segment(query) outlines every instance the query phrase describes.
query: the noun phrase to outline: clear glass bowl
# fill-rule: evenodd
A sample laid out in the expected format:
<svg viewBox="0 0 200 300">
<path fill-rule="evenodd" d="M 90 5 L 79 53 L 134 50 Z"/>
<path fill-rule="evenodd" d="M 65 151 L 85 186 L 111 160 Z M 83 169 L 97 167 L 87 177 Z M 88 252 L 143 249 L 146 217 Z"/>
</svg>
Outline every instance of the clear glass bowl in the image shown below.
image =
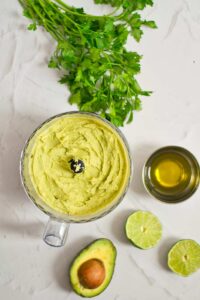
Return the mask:
<svg viewBox="0 0 200 300">
<path fill-rule="evenodd" d="M 132 174 L 133 169 L 131 156 L 128 144 L 125 137 L 120 130 L 108 121 L 100 117 L 99 115 L 92 113 L 74 111 L 72 112 L 68 112 L 57 115 L 50 118 L 40 125 L 31 135 L 27 141 L 21 155 L 20 164 L 20 169 L 21 181 L 25 191 L 29 199 L 42 211 L 50 217 L 50 221 L 48 223 L 45 231 L 44 238 L 45 242 L 53 246 L 62 246 L 66 238 L 68 226 L 67 224 L 72 223 L 80 223 L 93 221 L 102 217 L 106 215 L 112 211 L 123 199 L 128 189 L 131 180 Z M 129 164 L 130 174 L 127 181 L 126 185 L 122 193 L 118 195 L 118 197 L 107 206 L 100 211 L 96 213 L 91 214 L 79 217 L 77 216 L 71 216 L 66 214 L 60 213 L 54 210 L 50 207 L 39 197 L 34 188 L 29 175 L 29 171 L 27 166 L 24 162 L 29 159 L 29 154 L 34 144 L 34 139 L 37 132 L 48 128 L 54 120 L 58 119 L 65 116 L 67 117 L 75 114 L 84 115 L 99 119 L 111 127 L 114 131 L 120 138 L 125 147 L 127 154 Z"/>
<path fill-rule="evenodd" d="M 191 152 L 182 147 L 176 146 L 169 146 L 158 149 L 154 152 L 148 159 L 144 166 L 143 171 L 143 183 L 147 191 L 150 195 L 163 202 L 172 203 L 178 203 L 183 201 L 187 199 L 192 196 L 197 189 L 199 185 L 200 181 L 200 168 L 197 160 Z M 158 187 L 154 184 L 151 178 L 151 169 L 152 165 L 155 161 L 161 155 L 167 155 L 170 154 L 175 154 L 181 157 L 186 161 L 189 167 L 190 171 L 190 179 L 187 184 L 184 188 L 177 191 L 167 192 L 165 193 L 160 191 Z"/>
</svg>

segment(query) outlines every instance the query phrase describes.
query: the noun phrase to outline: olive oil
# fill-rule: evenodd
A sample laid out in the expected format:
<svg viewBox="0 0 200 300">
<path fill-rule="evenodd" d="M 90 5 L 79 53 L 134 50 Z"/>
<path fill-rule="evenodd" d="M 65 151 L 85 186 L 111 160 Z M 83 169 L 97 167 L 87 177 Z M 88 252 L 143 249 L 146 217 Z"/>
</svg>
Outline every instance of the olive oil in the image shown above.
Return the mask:
<svg viewBox="0 0 200 300">
<path fill-rule="evenodd" d="M 188 151 L 184 148 L 172 146 L 173 147 L 167 147 L 160 149 L 154 153 L 152 155 L 148 160 L 144 168 L 143 177 L 144 182 L 145 186 L 149 192 L 157 198 L 164 201 L 171 202 L 178 202 L 186 199 L 191 196 L 198 186 L 200 177 L 199 170 L 199 166 L 197 161 L 193 155 Z"/>
<path fill-rule="evenodd" d="M 182 156 L 177 153 L 161 153 L 153 160 L 150 173 L 152 183 L 155 187 L 157 189 L 161 192 L 169 194 L 174 193 L 180 191 L 184 189 L 190 185 L 191 173 L 192 172 L 189 164 L 186 158 Z"/>
</svg>

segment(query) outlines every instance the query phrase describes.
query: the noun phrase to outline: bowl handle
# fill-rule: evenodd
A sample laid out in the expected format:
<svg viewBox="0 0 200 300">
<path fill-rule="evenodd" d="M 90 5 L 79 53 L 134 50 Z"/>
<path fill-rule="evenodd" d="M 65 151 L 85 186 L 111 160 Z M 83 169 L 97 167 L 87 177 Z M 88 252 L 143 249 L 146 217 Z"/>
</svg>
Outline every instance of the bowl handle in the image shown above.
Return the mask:
<svg viewBox="0 0 200 300">
<path fill-rule="evenodd" d="M 64 245 L 67 237 L 70 224 L 65 222 L 60 221 L 54 218 L 49 218 L 49 219 L 46 225 L 43 237 L 44 242 L 49 245 L 55 247 L 60 247 Z"/>
</svg>

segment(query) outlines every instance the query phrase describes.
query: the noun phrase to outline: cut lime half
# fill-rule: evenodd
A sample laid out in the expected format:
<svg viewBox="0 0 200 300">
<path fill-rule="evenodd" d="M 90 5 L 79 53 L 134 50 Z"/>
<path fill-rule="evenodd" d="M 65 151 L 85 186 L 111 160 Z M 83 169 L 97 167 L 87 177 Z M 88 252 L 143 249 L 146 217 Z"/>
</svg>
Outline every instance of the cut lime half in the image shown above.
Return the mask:
<svg viewBox="0 0 200 300">
<path fill-rule="evenodd" d="M 162 226 L 158 218 L 150 212 L 146 211 L 137 211 L 130 215 L 127 220 L 125 228 L 126 230 L 126 235 L 129 240 L 131 240 L 134 245 L 142 249 L 149 249 L 155 246 L 161 238 L 162 234 Z"/>
<path fill-rule="evenodd" d="M 194 240 L 186 239 L 184 240 L 178 241 L 171 249 L 168 254 L 168 265 L 171 270 L 176 273 L 182 276 L 188 276 L 197 271 L 200 267 L 200 245 L 196 242 Z"/>
</svg>

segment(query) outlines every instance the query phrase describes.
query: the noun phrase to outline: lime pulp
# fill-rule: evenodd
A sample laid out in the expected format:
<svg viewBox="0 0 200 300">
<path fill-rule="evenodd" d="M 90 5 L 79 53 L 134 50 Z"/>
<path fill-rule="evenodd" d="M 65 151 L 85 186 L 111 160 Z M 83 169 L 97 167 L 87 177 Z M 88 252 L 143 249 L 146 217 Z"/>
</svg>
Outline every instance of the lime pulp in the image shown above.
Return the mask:
<svg viewBox="0 0 200 300">
<path fill-rule="evenodd" d="M 200 245 L 196 242 L 194 240 L 186 239 L 185 240 L 181 240 L 176 243 L 171 249 L 168 254 L 168 265 L 171 270 L 179 275 L 184 276 L 188 276 L 197 271 L 200 267 Z"/>
<path fill-rule="evenodd" d="M 129 240 L 136 246 L 142 249 L 149 249 L 154 247 L 158 242 L 161 238 L 162 234 L 162 226 L 158 218 L 150 212 L 146 211 L 137 211 L 130 215 L 127 220 L 125 228 L 126 230 L 126 235 Z"/>
</svg>

